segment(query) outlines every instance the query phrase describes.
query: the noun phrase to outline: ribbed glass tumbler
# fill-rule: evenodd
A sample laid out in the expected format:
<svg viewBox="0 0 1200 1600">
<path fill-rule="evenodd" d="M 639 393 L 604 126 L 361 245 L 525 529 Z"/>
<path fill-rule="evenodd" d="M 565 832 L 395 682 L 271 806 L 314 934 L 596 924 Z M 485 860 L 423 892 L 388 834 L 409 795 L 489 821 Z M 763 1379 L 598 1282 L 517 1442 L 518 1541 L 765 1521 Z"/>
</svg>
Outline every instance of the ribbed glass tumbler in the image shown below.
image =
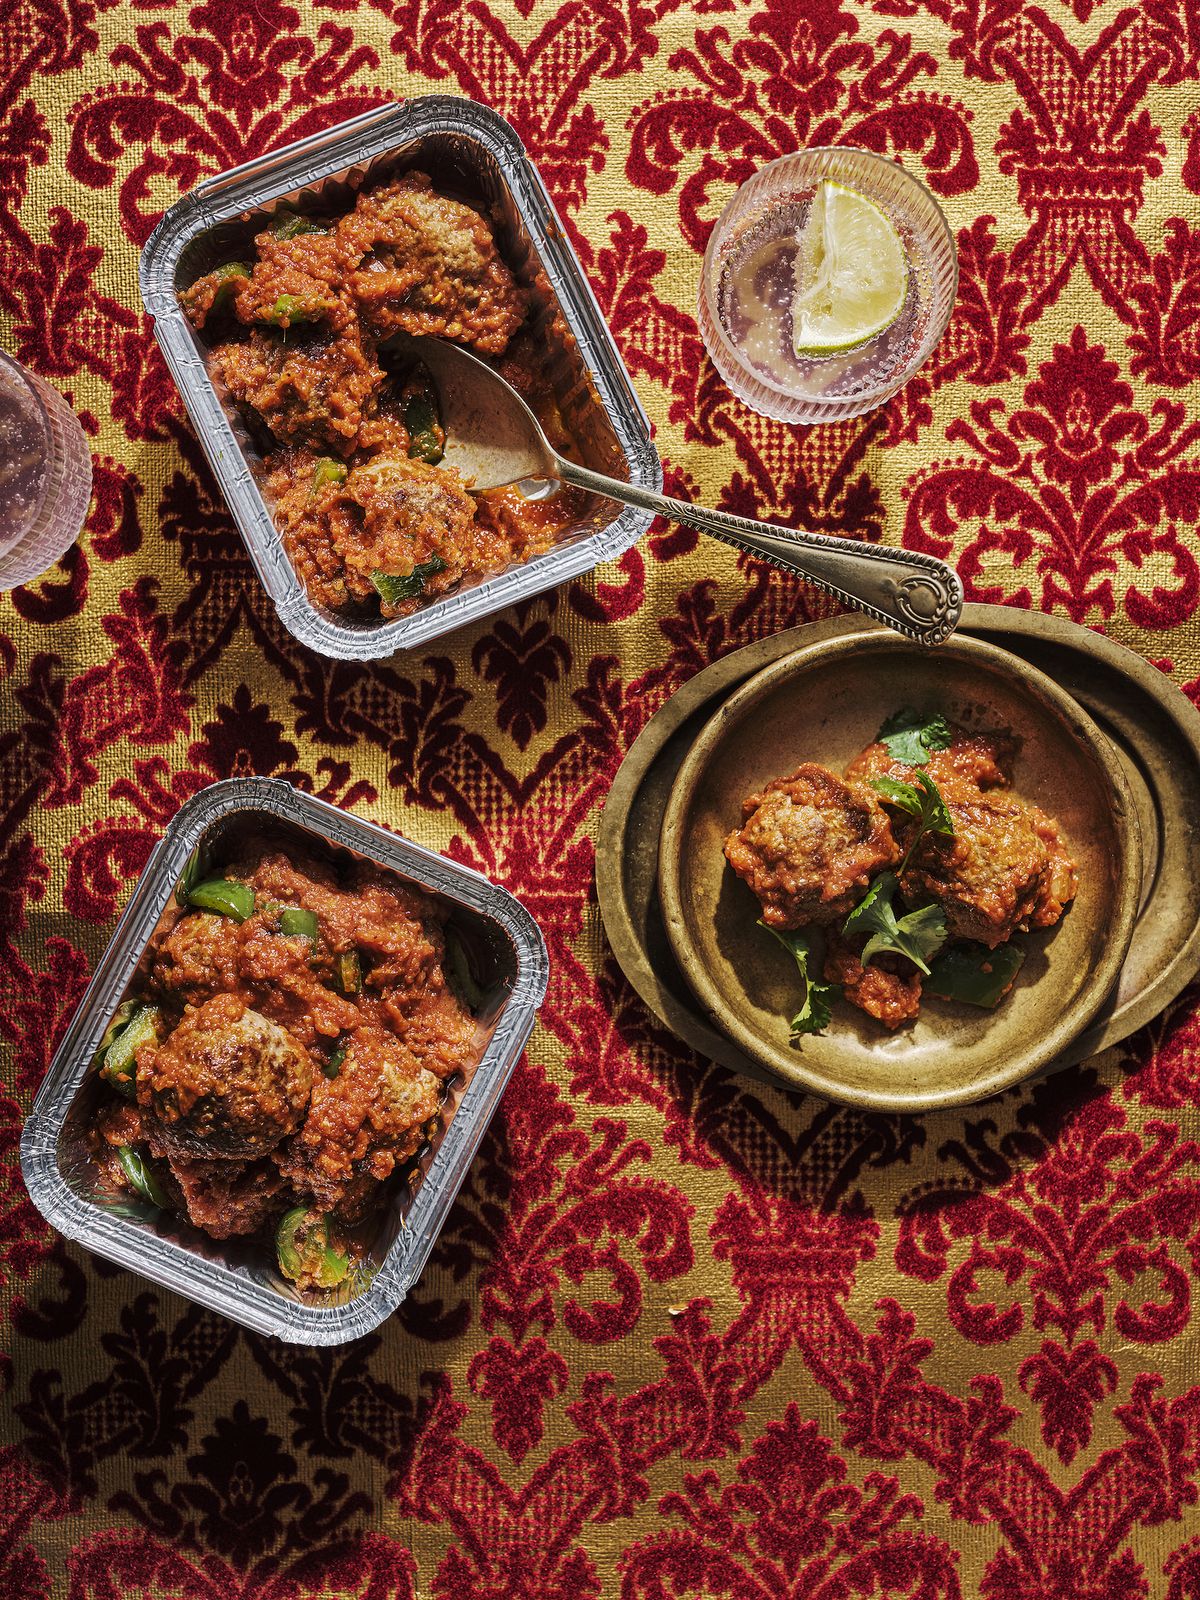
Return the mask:
<svg viewBox="0 0 1200 1600">
<path fill-rule="evenodd" d="M 9 590 L 42 574 L 65 554 L 81 531 L 92 495 L 92 462 L 87 440 L 79 421 L 59 392 L 0 350 L 0 590 Z"/>
<path fill-rule="evenodd" d="M 959 269 L 953 236 L 938 203 L 925 185 L 896 163 L 867 151 L 843 147 L 819 147 L 785 156 L 765 166 L 737 190 L 715 225 L 702 265 L 698 309 L 699 326 L 711 359 L 733 392 L 756 412 L 784 421 L 808 424 L 856 416 L 883 404 L 919 370 L 945 332 L 954 304 Z M 883 212 L 899 235 L 908 263 L 907 289 L 900 313 L 886 329 L 859 345 L 820 357 L 796 355 L 791 336 L 791 313 L 798 239 L 819 184 L 827 179 L 857 192 Z"/>
</svg>

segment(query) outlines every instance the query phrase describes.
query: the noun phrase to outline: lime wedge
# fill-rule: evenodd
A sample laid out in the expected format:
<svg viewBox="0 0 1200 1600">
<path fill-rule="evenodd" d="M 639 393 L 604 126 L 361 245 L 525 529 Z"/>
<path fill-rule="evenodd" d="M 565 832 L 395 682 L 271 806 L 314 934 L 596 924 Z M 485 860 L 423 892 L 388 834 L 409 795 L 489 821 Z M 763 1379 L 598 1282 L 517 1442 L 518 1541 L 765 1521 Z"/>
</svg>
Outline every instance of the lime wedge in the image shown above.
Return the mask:
<svg viewBox="0 0 1200 1600">
<path fill-rule="evenodd" d="M 895 228 L 879 208 L 853 189 L 826 179 L 816 189 L 807 219 L 799 235 L 795 267 L 795 292 L 792 309 L 794 350 L 798 356 L 823 356 L 850 349 L 881 333 L 898 318 L 907 292 L 908 268 L 904 247 Z"/>
</svg>

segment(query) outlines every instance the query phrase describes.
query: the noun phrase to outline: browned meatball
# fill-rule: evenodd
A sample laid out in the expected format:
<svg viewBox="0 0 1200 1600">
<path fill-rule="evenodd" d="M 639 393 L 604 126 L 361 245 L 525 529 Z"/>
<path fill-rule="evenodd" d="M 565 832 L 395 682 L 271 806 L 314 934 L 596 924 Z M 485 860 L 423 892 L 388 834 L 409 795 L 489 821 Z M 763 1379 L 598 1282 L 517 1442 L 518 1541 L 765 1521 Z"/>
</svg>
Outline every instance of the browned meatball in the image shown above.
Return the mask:
<svg viewBox="0 0 1200 1600">
<path fill-rule="evenodd" d="M 489 222 L 469 206 L 434 192 L 429 177 L 415 171 L 385 187 L 360 195 L 354 211 L 338 222 L 338 243 L 359 269 L 352 272 L 349 284 L 361 319 L 370 332 L 381 339 L 397 332 L 441 337 L 472 345 L 480 351 L 501 355 L 526 316 L 527 299 L 500 256 Z"/>
<path fill-rule="evenodd" d="M 301 1124 L 314 1081 L 310 1057 L 284 1029 L 248 1007 L 239 995 L 223 994 L 187 1010 L 182 1021 L 161 1045 L 142 1047 L 137 1056 L 138 1104 L 154 1118 L 153 1142 L 166 1154 L 188 1158 L 250 1158 L 268 1152 Z"/>
<path fill-rule="evenodd" d="M 952 724 L 952 743 L 946 750 L 933 752 L 924 767 L 915 768 L 897 760 L 883 743 L 874 743 L 866 747 L 845 770 L 847 779 L 865 781 L 884 776 L 912 784 L 917 772 L 924 772 L 940 787 L 947 783 L 967 782 L 982 790 L 1010 786 L 1017 741 L 1007 732 L 972 732 Z"/>
<path fill-rule="evenodd" d="M 276 1157 L 282 1171 L 299 1194 L 310 1196 L 320 1209 L 333 1210 L 343 1203 L 354 1213 L 365 1203 L 375 1185 L 363 1182 L 367 1178 L 380 1182 L 418 1150 L 425 1139 L 425 1125 L 438 1114 L 441 1094 L 440 1081 L 422 1066 L 398 1038 L 367 1025 L 355 1033 L 336 1077 L 315 1079 L 310 1108 L 302 1129 Z"/>
<path fill-rule="evenodd" d="M 823 972 L 825 981 L 841 985 L 844 998 L 892 1030 L 918 1017 L 922 988 L 922 974 L 901 956 L 877 955 L 865 967 L 849 943 L 834 932 L 828 936 Z"/>
<path fill-rule="evenodd" d="M 335 336 L 301 326 L 287 337 L 256 330 L 244 338 L 216 346 L 210 356 L 214 377 L 220 380 L 237 403 L 255 412 L 281 446 L 306 446 L 336 455 L 350 454 L 374 391 L 384 376 L 352 327 Z M 311 472 L 303 487 L 311 488 Z"/>
<path fill-rule="evenodd" d="M 901 857 L 887 817 L 874 793 L 864 785 L 847 783 L 819 764 L 805 763 L 789 777 L 773 780 L 763 792 L 743 801 L 744 824 L 725 841 L 725 856 L 762 902 L 764 923 L 777 928 L 795 928 L 807 923 L 829 924 L 846 918 L 876 872 L 896 863 Z"/>
<path fill-rule="evenodd" d="M 199 278 L 179 296 L 191 324 L 202 330 L 215 308 L 231 310 L 241 323 L 288 327 L 318 322 L 332 332 L 339 332 L 353 320 L 353 309 L 345 288 L 348 265 L 335 232 L 309 232 L 288 239 L 278 238 L 269 228 L 256 236 L 252 263 L 242 263 L 244 276 L 229 276 L 222 267 Z M 288 314 L 293 311 L 306 320 L 301 324 Z"/>
<path fill-rule="evenodd" d="M 152 968 L 152 985 L 165 999 L 174 999 L 181 1003 L 199 1004 L 215 995 L 235 990 L 240 984 L 240 934 L 238 925 L 230 918 L 214 913 L 195 911 L 180 916 L 155 953 Z"/>
<path fill-rule="evenodd" d="M 925 833 L 899 881 L 904 900 L 915 906 L 936 902 L 945 912 L 949 937 L 977 941 L 993 949 L 1029 926 L 1046 927 L 1057 921 L 1077 890 L 1074 868 L 1059 840 L 1056 827 L 1044 814 L 1014 796 L 998 792 L 984 794 L 969 785 L 946 785 L 942 792 L 954 825 L 954 836 Z"/>
<path fill-rule="evenodd" d="M 171 1176 L 189 1220 L 214 1238 L 222 1239 L 253 1234 L 269 1224 L 286 1208 L 288 1198 L 284 1181 L 275 1164 L 265 1159 L 251 1163 L 229 1160 L 188 1159 L 174 1155 L 168 1158 Z"/>
<path fill-rule="evenodd" d="M 346 588 L 356 599 L 377 598 L 382 615 L 393 618 L 410 614 L 422 603 L 460 582 L 479 536 L 474 526 L 475 503 L 457 472 L 403 456 L 378 454 L 351 469 L 345 485 L 346 496 L 356 504 L 360 513 L 348 538 L 341 525 L 331 528 L 331 540 L 344 566 Z M 439 571 L 427 574 L 418 593 L 392 602 L 380 596 L 372 580 L 374 573 L 405 577 L 434 558 L 441 564 Z"/>
</svg>

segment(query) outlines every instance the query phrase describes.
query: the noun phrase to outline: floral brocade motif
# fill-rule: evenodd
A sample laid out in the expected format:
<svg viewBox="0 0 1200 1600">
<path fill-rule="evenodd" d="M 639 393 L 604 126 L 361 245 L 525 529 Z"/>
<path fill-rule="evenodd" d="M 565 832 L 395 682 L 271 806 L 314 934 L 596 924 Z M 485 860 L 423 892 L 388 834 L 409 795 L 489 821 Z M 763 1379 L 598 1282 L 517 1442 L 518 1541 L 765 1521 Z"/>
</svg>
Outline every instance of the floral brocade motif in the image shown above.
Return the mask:
<svg viewBox="0 0 1200 1600">
<path fill-rule="evenodd" d="M 0 600 L 0 1141 L 0 1595 L 60 1600 L 1196 1600 L 1200 1595 L 1200 987 L 1119 1050 L 983 1106 L 921 1118 L 874 1116 L 770 1091 L 700 1062 L 647 1016 L 606 950 L 592 887 L 595 822 L 620 762 L 652 712 L 698 669 L 734 648 L 831 610 L 799 583 L 661 523 L 618 563 L 387 665 L 335 664 L 305 653 L 277 622 L 206 468 L 136 297 L 136 254 L 163 208 L 206 176 L 403 94 L 452 91 L 491 103 L 513 123 L 548 184 L 655 427 L 669 488 L 733 510 L 956 559 L 970 597 L 1063 615 L 1139 649 L 1193 697 L 1200 688 L 1200 12 L 1189 0 L 294 0 L 16 0 L 0 10 L 0 332 L 7 347 L 70 396 L 92 439 L 96 491 L 82 543 L 47 577 Z M 378 1333 L 343 1349 L 309 1353 L 257 1338 L 62 1243 L 32 1210 L 16 1165 L 20 1122 L 135 878 L 179 804 L 216 778 L 274 773 L 495 876 L 523 899 L 546 932 L 553 978 L 538 1027 L 416 1293 Z M 693 313 L 700 252 L 732 187 L 780 153 L 821 142 L 855 144 L 899 158 L 939 196 L 959 245 L 961 287 L 949 332 L 927 367 L 880 413 L 807 431 L 757 418 L 732 399 L 704 356 Z"/>
</svg>

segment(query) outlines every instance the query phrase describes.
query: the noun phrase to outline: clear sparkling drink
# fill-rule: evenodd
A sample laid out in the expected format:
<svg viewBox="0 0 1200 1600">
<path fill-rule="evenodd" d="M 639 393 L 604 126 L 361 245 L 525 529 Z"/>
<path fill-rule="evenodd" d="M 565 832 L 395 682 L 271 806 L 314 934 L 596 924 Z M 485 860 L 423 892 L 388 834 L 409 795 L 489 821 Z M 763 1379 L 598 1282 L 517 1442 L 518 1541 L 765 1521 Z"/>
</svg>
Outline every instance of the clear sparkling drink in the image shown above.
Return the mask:
<svg viewBox="0 0 1200 1600">
<path fill-rule="evenodd" d="M 764 168 L 738 190 L 713 228 L 702 268 L 698 305 L 699 326 L 711 359 L 734 393 L 759 413 L 786 421 L 809 423 L 856 416 L 885 402 L 920 368 L 940 339 L 952 312 L 957 283 L 957 261 L 953 238 L 939 206 L 927 189 L 900 165 L 866 151 L 827 146 L 783 157 Z M 903 256 L 903 296 L 884 328 L 866 339 L 845 341 L 846 347 L 798 353 L 796 346 L 804 341 L 794 324 L 795 308 L 810 276 L 801 245 L 818 190 L 833 185 L 867 201 L 884 219 Z"/>
<path fill-rule="evenodd" d="M 92 472 L 91 455 L 80 423 L 61 396 L 5 353 L 0 351 L 0 590 L 10 589 L 35 578 L 60 559 L 77 537 L 84 523 L 91 494 Z"/>
</svg>

